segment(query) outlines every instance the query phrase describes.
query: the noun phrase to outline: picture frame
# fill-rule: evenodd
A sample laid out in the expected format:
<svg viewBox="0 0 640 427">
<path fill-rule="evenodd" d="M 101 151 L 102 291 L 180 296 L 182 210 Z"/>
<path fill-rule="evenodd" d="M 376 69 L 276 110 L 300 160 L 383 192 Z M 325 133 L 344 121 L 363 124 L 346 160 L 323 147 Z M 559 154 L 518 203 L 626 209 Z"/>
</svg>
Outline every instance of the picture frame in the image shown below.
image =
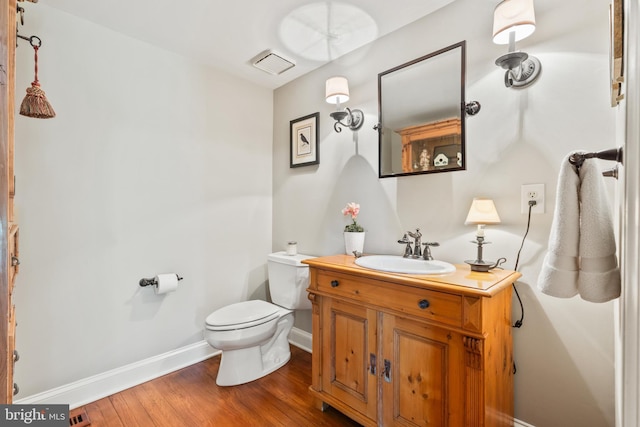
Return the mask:
<svg viewBox="0 0 640 427">
<path fill-rule="evenodd" d="M 623 75 L 624 59 L 624 17 L 622 0 L 611 0 L 610 9 L 610 69 L 611 91 L 611 107 L 617 106 L 624 97 L 622 85 L 624 79 Z"/>
<path fill-rule="evenodd" d="M 311 114 L 290 121 L 290 168 L 306 166 L 319 164 L 320 159 L 318 142 L 319 136 L 319 112 Z"/>
</svg>

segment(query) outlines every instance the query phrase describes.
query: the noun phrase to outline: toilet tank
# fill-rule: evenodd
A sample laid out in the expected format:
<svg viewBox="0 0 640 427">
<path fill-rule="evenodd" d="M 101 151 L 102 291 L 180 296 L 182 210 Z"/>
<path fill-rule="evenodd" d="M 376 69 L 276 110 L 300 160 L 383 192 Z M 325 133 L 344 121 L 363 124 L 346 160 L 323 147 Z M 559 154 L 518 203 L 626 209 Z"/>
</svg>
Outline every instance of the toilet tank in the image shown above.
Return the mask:
<svg viewBox="0 0 640 427">
<path fill-rule="evenodd" d="M 313 256 L 300 254 L 294 255 L 287 255 L 285 251 L 269 254 L 267 262 L 268 268 L 269 289 L 272 302 L 279 306 L 290 309 L 311 309 L 311 303 L 308 299 L 306 290 L 309 285 L 309 266 L 300 262 L 305 259 L 313 258 Z"/>
</svg>

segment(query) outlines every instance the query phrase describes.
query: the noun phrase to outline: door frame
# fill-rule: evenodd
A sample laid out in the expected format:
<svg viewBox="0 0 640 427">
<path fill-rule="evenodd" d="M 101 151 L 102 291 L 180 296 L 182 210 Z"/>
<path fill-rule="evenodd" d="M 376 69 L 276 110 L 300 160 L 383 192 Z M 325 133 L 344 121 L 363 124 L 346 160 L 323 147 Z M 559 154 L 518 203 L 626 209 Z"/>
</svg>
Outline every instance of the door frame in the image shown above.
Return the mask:
<svg viewBox="0 0 640 427">
<path fill-rule="evenodd" d="M 622 131 L 617 141 L 624 145 L 624 163 L 620 191 L 619 211 L 621 244 L 621 268 L 623 291 L 618 304 L 615 375 L 616 385 L 616 427 L 640 426 L 640 278 L 640 146 L 640 58 L 640 27 L 640 0 L 624 0 L 625 67 L 624 100 L 618 114 L 621 125 L 617 128 Z"/>
</svg>

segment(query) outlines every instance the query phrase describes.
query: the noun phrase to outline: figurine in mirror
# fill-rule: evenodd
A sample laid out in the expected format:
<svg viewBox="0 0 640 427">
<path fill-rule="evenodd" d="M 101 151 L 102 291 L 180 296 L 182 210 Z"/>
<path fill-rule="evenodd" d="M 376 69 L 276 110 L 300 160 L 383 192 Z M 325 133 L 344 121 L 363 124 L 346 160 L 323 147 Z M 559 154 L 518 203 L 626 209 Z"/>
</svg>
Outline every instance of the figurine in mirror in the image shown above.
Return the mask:
<svg viewBox="0 0 640 427">
<path fill-rule="evenodd" d="M 378 74 L 379 108 L 379 123 L 376 127 L 379 133 L 379 174 L 381 178 L 465 169 L 465 111 L 469 114 L 476 114 L 480 107 L 476 101 L 465 106 L 464 97 L 465 61 L 465 42 L 463 41 Z"/>
</svg>

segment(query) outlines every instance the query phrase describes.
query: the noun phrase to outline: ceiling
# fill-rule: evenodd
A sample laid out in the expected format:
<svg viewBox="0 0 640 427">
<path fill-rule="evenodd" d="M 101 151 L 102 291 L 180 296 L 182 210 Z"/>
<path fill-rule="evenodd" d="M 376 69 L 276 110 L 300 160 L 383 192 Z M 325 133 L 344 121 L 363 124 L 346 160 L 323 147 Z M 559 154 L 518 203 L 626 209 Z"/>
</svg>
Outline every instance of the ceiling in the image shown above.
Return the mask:
<svg viewBox="0 0 640 427">
<path fill-rule="evenodd" d="M 171 0 L 118 0 L 98 1 L 76 0 L 40 0 L 40 4 L 44 4 L 129 36 L 227 72 L 267 88 L 276 88 L 386 34 L 410 23 L 450 3 L 455 0 L 402 0 L 401 4 L 386 0 L 345 0 L 341 2 L 304 0 L 237 0 L 231 1 L 211 0 L 193 0 L 186 2 Z M 295 63 L 294 67 L 278 75 L 271 75 L 252 66 L 253 60 L 262 52 L 269 49 Z"/>
</svg>

